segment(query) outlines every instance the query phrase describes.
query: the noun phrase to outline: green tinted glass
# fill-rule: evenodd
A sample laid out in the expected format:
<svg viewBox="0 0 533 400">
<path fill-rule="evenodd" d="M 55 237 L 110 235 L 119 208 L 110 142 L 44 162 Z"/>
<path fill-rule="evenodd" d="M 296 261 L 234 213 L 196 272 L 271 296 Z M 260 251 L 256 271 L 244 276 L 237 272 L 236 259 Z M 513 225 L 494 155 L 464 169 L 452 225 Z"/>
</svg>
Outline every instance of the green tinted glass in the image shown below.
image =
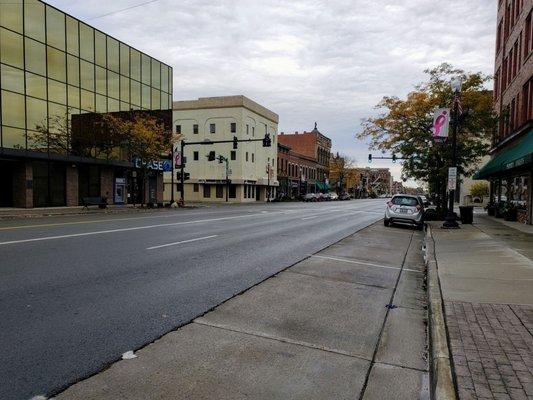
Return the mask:
<svg viewBox="0 0 533 400">
<path fill-rule="evenodd" d="M 0 31 L 0 61 L 7 64 L 21 68 L 23 68 L 23 41 L 22 36 L 16 33 L 7 30 L 2 28 Z"/>
<path fill-rule="evenodd" d="M 153 88 L 160 89 L 161 87 L 161 64 L 159 61 L 152 59 L 151 71 L 152 75 L 152 82 L 151 84 Z"/>
<path fill-rule="evenodd" d="M 131 73 L 131 78 L 136 80 L 139 81 L 141 80 L 141 61 L 140 52 L 134 49 L 131 49 L 130 57 Z"/>
<path fill-rule="evenodd" d="M 129 76 L 130 72 L 129 63 L 129 48 L 126 44 L 120 43 L 120 73 L 125 76 Z"/>
<path fill-rule="evenodd" d="M 120 111 L 129 111 L 130 109 L 130 107 L 129 103 L 124 102 L 120 102 Z"/>
<path fill-rule="evenodd" d="M 67 56 L 67 79 L 68 83 L 72 85 L 79 86 L 79 69 L 80 67 L 79 62 L 79 58 L 76 57 L 69 54 Z"/>
<path fill-rule="evenodd" d="M 27 95 L 40 98 L 46 100 L 47 96 L 47 85 L 46 78 L 27 72 L 26 73 L 26 91 Z"/>
<path fill-rule="evenodd" d="M 48 75 L 49 77 L 58 80 L 62 81 L 66 81 L 66 53 L 63 52 L 51 47 L 47 46 L 47 53 Z"/>
<path fill-rule="evenodd" d="M 27 70 L 42 75 L 46 75 L 46 46 L 31 39 L 25 38 L 26 67 Z"/>
<path fill-rule="evenodd" d="M 106 113 L 107 111 L 107 98 L 104 96 L 97 94 L 96 97 L 96 112 L 101 113 Z"/>
<path fill-rule="evenodd" d="M 15 68 L 2 64 L 0 67 L 0 80 L 2 83 L 2 88 L 8 90 L 14 91 L 19 93 L 24 94 L 24 72 L 20 69 Z"/>
<path fill-rule="evenodd" d="M 151 96 L 151 92 L 150 87 L 146 85 L 142 85 L 142 104 L 141 104 L 143 108 L 148 109 L 150 108 Z"/>
<path fill-rule="evenodd" d="M 130 84 L 131 84 L 131 103 L 137 106 L 141 106 L 141 90 L 140 83 L 137 82 L 132 80 Z"/>
<path fill-rule="evenodd" d="M 48 82 L 48 100 L 62 104 L 66 104 L 66 96 L 67 98 L 66 89 L 66 84 L 49 79 Z"/>
<path fill-rule="evenodd" d="M 166 110 L 169 109 L 168 102 L 168 95 L 165 93 L 161 93 L 161 108 L 162 110 Z"/>
<path fill-rule="evenodd" d="M 94 97 L 94 93 L 82 89 L 81 92 L 81 108 L 84 110 L 93 112 L 95 111 L 95 107 L 94 102 L 95 102 Z"/>
<path fill-rule="evenodd" d="M 2 124 L 7 125 L 12 127 L 25 128 L 25 107 L 24 96 L 20 94 L 17 94 L 5 91 L 1 91 L 1 98 Z"/>
<path fill-rule="evenodd" d="M 93 91 L 94 91 L 95 87 L 94 76 L 95 72 L 94 71 L 94 65 L 85 61 L 82 60 L 80 63 L 81 71 L 81 87 L 88 90 Z"/>
<path fill-rule="evenodd" d="M 126 77 L 122 76 L 120 78 L 120 92 L 121 90 L 120 97 L 121 101 L 124 101 L 128 103 L 130 102 L 130 91 L 129 84 L 130 80 Z"/>
<path fill-rule="evenodd" d="M 26 148 L 26 140 L 25 131 L 22 129 L 8 128 L 10 127 L 2 126 L 2 143 L 3 147 L 7 148 L 24 149 Z"/>
<path fill-rule="evenodd" d="M 71 17 L 67 16 L 66 18 L 67 40 L 67 52 L 68 52 L 74 55 L 79 55 L 79 40 L 78 21 Z"/>
<path fill-rule="evenodd" d="M 47 40 L 47 44 L 55 47 L 62 50 L 65 50 L 66 33 L 65 28 L 65 15 L 59 11 L 49 6 L 46 6 L 46 20 Z"/>
<path fill-rule="evenodd" d="M 118 73 L 120 69 L 119 54 L 119 42 L 116 40 L 108 36 L 107 38 L 108 60 L 108 69 Z"/>
<path fill-rule="evenodd" d="M 108 72 L 108 96 L 112 97 L 116 99 L 119 99 L 120 95 L 119 82 L 119 75 L 113 72 L 109 71 Z"/>
<path fill-rule="evenodd" d="M 120 111 L 120 102 L 117 100 L 110 98 L 108 98 L 108 112 L 116 112 Z"/>
<path fill-rule="evenodd" d="M 80 107 L 80 89 L 77 87 L 71 86 L 69 85 L 67 90 L 68 92 L 68 106 L 71 108 L 79 109 Z"/>
<path fill-rule="evenodd" d="M 168 93 L 169 80 L 168 67 L 164 65 L 161 65 L 161 88 L 163 91 Z"/>
<path fill-rule="evenodd" d="M 98 31 L 95 31 L 95 63 L 105 68 L 107 65 L 106 60 L 107 56 L 106 47 L 106 36 L 102 33 Z"/>
<path fill-rule="evenodd" d="M 49 128 L 50 132 L 55 133 L 62 131 L 66 131 L 68 122 L 67 108 L 66 106 L 52 103 L 48 103 L 49 110 L 48 108 L 49 116 Z"/>
<path fill-rule="evenodd" d="M 41 130 L 46 129 L 47 125 L 47 101 L 29 98 L 27 100 L 27 125 L 28 129 L 33 130 Z"/>
<path fill-rule="evenodd" d="M 0 3 L 0 25 L 5 27 L 16 31 L 22 33 L 23 27 L 23 11 L 22 0 L 2 0 Z"/>
<path fill-rule="evenodd" d="M 142 54 L 142 83 L 145 84 L 150 85 L 151 71 L 151 66 L 150 57 L 144 54 Z"/>
<path fill-rule="evenodd" d="M 106 70 L 100 67 L 96 66 L 96 92 L 100 94 L 105 95 L 107 94 L 107 85 Z"/>
<path fill-rule="evenodd" d="M 151 108 L 155 110 L 160 109 L 161 107 L 160 101 L 161 97 L 161 93 L 159 90 L 151 88 Z"/>
<path fill-rule="evenodd" d="M 36 39 L 42 42 L 45 42 L 45 9 L 44 4 L 34 0 L 30 1 L 26 0 L 24 8 L 25 28 L 25 35 Z"/>
<path fill-rule="evenodd" d="M 93 62 L 94 60 L 94 29 L 86 25 L 87 24 L 79 23 L 80 35 L 80 57 L 86 60 Z"/>
</svg>

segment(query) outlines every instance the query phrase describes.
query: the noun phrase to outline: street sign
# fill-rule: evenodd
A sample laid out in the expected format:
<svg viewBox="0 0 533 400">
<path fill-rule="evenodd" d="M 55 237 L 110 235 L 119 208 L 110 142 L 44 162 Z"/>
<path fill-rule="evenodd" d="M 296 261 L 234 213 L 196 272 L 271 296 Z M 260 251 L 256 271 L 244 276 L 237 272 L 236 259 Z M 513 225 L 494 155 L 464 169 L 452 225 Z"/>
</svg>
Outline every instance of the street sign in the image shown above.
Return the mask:
<svg viewBox="0 0 533 400">
<path fill-rule="evenodd" d="M 457 167 L 450 167 L 448 171 L 448 190 L 455 190 L 457 185 Z"/>
</svg>

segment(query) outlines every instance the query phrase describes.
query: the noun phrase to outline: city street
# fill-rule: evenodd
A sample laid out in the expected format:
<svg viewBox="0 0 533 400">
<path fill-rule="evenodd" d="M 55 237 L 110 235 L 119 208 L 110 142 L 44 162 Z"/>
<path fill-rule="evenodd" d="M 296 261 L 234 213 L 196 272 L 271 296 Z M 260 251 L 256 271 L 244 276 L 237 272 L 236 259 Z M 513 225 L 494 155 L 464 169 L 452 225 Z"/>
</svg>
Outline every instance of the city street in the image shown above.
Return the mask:
<svg viewBox="0 0 533 400">
<path fill-rule="evenodd" d="M 139 349 L 170 331 L 202 315 L 222 302 L 343 238 L 380 220 L 383 216 L 384 199 L 318 203 L 283 203 L 256 205 L 216 206 L 186 210 L 164 210 L 141 214 L 56 217 L 0 222 L 0 312 L 3 328 L 0 332 L 0 374 L 3 383 L 0 387 L 0 399 L 22 399 L 41 394 L 49 395 L 95 373 L 120 358 L 125 351 Z"/>
</svg>

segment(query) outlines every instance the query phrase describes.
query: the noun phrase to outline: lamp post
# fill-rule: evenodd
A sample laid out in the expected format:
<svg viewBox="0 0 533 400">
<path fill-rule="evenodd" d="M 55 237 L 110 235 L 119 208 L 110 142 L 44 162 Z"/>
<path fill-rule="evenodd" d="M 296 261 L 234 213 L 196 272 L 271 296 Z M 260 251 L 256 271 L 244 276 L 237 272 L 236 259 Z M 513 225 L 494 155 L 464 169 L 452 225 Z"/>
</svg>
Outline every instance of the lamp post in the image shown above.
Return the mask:
<svg viewBox="0 0 533 400">
<path fill-rule="evenodd" d="M 459 100 L 462 82 L 460 78 L 453 78 L 451 81 L 451 86 L 454 93 L 453 118 L 452 144 L 452 156 L 451 167 L 457 169 L 457 144 L 459 109 Z M 447 213 L 443 224 L 443 228 L 459 228 L 459 224 L 457 222 L 457 216 L 454 212 L 455 192 L 455 187 L 449 189 L 449 204 Z"/>
</svg>

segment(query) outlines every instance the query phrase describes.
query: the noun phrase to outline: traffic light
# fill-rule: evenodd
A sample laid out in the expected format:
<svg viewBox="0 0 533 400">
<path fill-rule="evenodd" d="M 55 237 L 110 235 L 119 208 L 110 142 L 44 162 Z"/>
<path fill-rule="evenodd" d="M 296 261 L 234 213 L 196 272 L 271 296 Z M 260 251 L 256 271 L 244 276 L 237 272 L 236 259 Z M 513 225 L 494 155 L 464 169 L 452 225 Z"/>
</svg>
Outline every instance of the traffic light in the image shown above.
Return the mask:
<svg viewBox="0 0 533 400">
<path fill-rule="evenodd" d="M 210 161 L 214 161 L 216 157 L 215 151 L 210 151 L 207 156 L 209 162 Z"/>
<path fill-rule="evenodd" d="M 238 149 L 238 139 L 235 135 L 233 138 L 233 148 L 234 150 Z"/>
<path fill-rule="evenodd" d="M 264 138 L 263 139 L 263 147 L 271 147 L 271 139 L 269 134 L 267 133 L 266 133 Z"/>
<path fill-rule="evenodd" d="M 372 163 L 372 154 L 369 154 L 368 157 L 368 162 L 371 163 Z"/>
</svg>

